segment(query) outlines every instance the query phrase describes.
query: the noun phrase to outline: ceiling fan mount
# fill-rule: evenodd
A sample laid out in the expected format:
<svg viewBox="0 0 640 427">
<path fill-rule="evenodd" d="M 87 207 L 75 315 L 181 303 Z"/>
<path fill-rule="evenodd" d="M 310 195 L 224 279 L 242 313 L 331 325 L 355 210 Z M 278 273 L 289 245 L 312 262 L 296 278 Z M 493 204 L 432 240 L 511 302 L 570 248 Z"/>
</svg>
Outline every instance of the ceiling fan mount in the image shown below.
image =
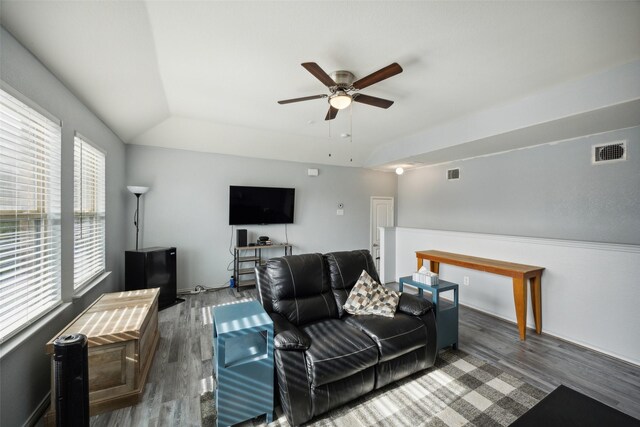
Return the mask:
<svg viewBox="0 0 640 427">
<path fill-rule="evenodd" d="M 339 110 L 348 107 L 352 101 L 386 109 L 393 105 L 393 101 L 366 95 L 359 93 L 359 90 L 400 73 L 403 71 L 399 64 L 393 63 L 388 66 L 383 68 L 360 79 L 356 80 L 354 74 L 345 70 L 339 70 L 328 74 L 317 64 L 313 62 L 308 62 L 300 64 L 306 69 L 326 86 L 330 90 L 330 95 L 323 94 L 278 101 L 279 104 L 285 104 L 317 99 L 328 98 L 330 106 L 327 114 L 324 120 L 331 120 L 335 118 Z"/>
<path fill-rule="evenodd" d="M 348 71 L 344 70 L 340 70 L 330 73 L 329 75 L 334 82 L 335 82 L 337 87 L 341 89 L 346 89 L 350 88 L 355 80 L 354 74 Z"/>
</svg>

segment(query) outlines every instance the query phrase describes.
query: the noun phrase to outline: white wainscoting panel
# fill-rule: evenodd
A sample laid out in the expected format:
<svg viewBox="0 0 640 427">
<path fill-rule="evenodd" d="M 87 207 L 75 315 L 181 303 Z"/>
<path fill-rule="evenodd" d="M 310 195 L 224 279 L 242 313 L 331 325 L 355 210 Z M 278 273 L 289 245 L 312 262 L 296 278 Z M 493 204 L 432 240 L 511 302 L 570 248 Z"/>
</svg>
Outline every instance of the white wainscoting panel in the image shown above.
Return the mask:
<svg viewBox="0 0 640 427">
<path fill-rule="evenodd" d="M 379 227 L 380 233 L 380 251 L 379 276 L 382 283 L 390 283 L 396 281 L 395 264 L 396 266 L 395 245 L 395 227 Z"/>
<path fill-rule="evenodd" d="M 640 246 L 522 237 L 395 227 L 395 278 L 411 274 L 416 268 L 415 251 L 433 249 L 544 267 L 542 278 L 542 332 L 612 355 L 640 366 Z M 440 264 L 440 275 L 443 279 L 460 284 L 460 303 L 508 320 L 516 322 L 511 278 L 449 265 Z M 527 325 L 534 328 L 529 291 Z M 463 276 L 469 276 L 469 286 L 463 285 Z M 535 333 L 528 329 L 527 334 Z"/>
</svg>

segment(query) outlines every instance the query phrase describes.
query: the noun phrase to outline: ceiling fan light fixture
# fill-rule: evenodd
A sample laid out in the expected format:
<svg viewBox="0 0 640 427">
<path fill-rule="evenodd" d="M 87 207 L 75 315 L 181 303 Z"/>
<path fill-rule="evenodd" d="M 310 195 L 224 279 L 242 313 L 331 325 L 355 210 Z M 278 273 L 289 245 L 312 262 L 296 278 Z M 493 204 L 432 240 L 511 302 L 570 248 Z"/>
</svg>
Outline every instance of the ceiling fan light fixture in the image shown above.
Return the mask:
<svg viewBox="0 0 640 427">
<path fill-rule="evenodd" d="M 338 91 L 329 97 L 329 102 L 332 107 L 339 110 L 347 108 L 351 104 L 352 100 L 352 96 L 343 91 Z"/>
</svg>

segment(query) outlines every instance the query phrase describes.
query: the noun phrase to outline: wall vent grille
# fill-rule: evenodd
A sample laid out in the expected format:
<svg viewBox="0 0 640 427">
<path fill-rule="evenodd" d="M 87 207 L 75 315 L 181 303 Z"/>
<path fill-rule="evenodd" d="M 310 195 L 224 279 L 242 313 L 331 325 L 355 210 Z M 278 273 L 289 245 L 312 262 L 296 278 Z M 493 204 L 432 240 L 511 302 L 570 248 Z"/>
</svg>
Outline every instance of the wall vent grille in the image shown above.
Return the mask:
<svg viewBox="0 0 640 427">
<path fill-rule="evenodd" d="M 622 141 L 618 141 L 601 144 L 599 144 L 592 146 L 592 163 L 595 164 L 607 163 L 626 160 L 627 156 L 627 140 Z"/>
<path fill-rule="evenodd" d="M 460 179 L 460 169 L 458 168 L 454 168 L 456 169 L 448 169 L 447 172 L 447 180 L 455 180 Z"/>
</svg>

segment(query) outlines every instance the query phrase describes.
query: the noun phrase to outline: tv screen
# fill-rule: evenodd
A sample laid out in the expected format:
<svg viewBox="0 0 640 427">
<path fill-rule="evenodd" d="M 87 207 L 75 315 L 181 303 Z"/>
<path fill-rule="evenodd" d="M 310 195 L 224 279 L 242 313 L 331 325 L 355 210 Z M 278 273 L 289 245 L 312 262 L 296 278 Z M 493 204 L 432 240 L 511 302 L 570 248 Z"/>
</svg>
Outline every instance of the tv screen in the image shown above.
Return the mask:
<svg viewBox="0 0 640 427">
<path fill-rule="evenodd" d="M 293 223 L 294 213 L 295 189 L 291 188 L 259 187 L 239 186 L 230 186 L 229 223 L 231 225 L 270 224 L 288 224 Z"/>
</svg>

